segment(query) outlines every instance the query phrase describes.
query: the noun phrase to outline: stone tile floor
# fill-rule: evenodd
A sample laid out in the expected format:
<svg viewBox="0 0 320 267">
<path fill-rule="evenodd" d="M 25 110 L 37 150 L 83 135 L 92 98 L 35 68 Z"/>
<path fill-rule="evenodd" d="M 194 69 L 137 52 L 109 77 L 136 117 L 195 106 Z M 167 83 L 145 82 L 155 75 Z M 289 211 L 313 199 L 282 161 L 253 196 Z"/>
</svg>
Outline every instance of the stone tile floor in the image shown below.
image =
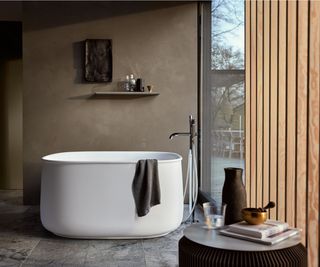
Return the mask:
<svg viewBox="0 0 320 267">
<path fill-rule="evenodd" d="M 146 266 L 155 267 L 169 267 L 178 266 L 178 242 L 182 235 L 186 224 L 182 225 L 175 231 L 164 237 L 151 239 L 133 240 L 85 240 L 69 239 L 58 237 L 45 230 L 41 225 L 38 206 L 26 206 L 22 205 L 22 190 L 0 190 L 0 266 L 10 267 L 11 266 L 26 266 L 30 267 L 43 266 L 49 266 L 80 267 L 89 266 L 96 267 L 100 266 L 109 267 L 142 267 Z M 196 219 L 203 221 L 201 212 L 197 210 Z"/>
</svg>

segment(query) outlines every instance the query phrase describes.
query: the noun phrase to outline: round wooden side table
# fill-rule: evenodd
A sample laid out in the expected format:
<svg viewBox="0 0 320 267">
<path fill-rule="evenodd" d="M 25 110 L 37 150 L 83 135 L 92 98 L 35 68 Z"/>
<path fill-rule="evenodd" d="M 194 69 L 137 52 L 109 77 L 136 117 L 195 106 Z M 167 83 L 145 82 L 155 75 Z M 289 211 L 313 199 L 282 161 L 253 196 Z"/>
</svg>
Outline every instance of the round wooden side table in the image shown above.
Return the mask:
<svg viewBox="0 0 320 267">
<path fill-rule="evenodd" d="M 188 227 L 184 230 L 184 235 L 179 242 L 179 267 L 208 267 L 212 266 L 219 267 L 286 267 L 307 267 L 307 257 L 306 248 L 300 242 L 300 236 L 291 237 L 286 240 L 274 245 L 270 246 L 224 236 L 219 234 L 217 230 L 210 230 L 206 229 L 200 224 L 195 224 Z"/>
</svg>

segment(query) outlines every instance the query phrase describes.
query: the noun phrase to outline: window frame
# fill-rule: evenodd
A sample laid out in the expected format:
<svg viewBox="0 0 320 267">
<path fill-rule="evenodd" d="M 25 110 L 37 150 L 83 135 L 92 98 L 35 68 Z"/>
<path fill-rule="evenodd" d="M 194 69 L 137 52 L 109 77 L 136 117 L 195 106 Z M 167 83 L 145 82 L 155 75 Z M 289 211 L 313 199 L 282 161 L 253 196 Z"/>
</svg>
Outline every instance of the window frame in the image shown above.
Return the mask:
<svg viewBox="0 0 320 267">
<path fill-rule="evenodd" d="M 211 98 L 211 94 L 210 90 L 205 90 L 211 85 L 211 44 L 212 40 L 211 35 L 211 6 L 212 0 L 208 1 L 202 1 L 198 3 L 198 134 L 198 168 L 199 178 L 198 199 L 198 203 L 201 204 L 205 202 L 216 202 L 211 194 L 201 189 L 204 188 L 211 188 L 212 185 L 211 180 L 211 157 L 206 156 L 211 154 L 212 144 L 211 135 L 210 131 L 204 131 L 203 129 L 212 129 L 212 123 L 209 115 L 211 106 L 209 102 L 204 100 Z M 244 122 L 244 137 L 246 131 Z M 244 66 L 243 72 L 245 75 L 245 64 Z M 244 169 L 245 167 L 245 154 L 244 156 Z M 244 81 L 244 89 L 245 87 L 245 79 Z M 241 71 L 237 69 L 234 71 Z M 210 176 L 210 179 L 206 178 Z M 245 177 L 243 177 L 244 181 Z"/>
<path fill-rule="evenodd" d="M 210 202 L 214 202 L 214 199 L 207 193 L 202 190 L 203 185 L 207 182 L 206 186 L 211 187 L 211 181 L 203 179 L 205 177 L 211 177 L 211 169 L 208 167 L 210 163 L 210 158 L 206 157 L 211 147 L 211 141 L 210 134 L 206 133 L 203 129 L 208 129 L 211 125 L 211 121 L 209 118 L 210 107 L 206 101 L 203 101 L 210 96 L 210 90 L 204 90 L 209 84 L 209 77 L 210 79 L 209 71 L 211 68 L 211 57 L 210 53 L 211 49 L 211 19 L 207 19 L 211 17 L 211 1 L 204 1 L 199 3 L 198 9 L 199 15 L 198 29 L 199 35 L 199 41 L 198 50 L 199 57 L 198 70 L 198 93 L 199 91 L 198 98 L 198 142 L 199 174 L 198 203 Z M 205 57 L 204 55 L 208 53 Z"/>
</svg>

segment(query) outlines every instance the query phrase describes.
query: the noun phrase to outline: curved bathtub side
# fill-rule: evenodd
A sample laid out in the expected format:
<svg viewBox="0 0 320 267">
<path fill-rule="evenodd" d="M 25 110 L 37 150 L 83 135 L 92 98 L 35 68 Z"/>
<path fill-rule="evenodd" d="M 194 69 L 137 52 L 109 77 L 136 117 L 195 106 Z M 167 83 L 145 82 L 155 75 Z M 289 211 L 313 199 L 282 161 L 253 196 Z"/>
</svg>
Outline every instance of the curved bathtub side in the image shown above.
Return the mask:
<svg viewBox="0 0 320 267">
<path fill-rule="evenodd" d="M 145 238 L 163 235 L 174 230 L 180 225 L 183 215 L 183 197 L 181 161 L 163 162 L 159 161 L 159 176 L 161 192 L 161 204 L 153 207 L 147 215 L 141 218 L 137 217 L 131 187 L 135 170 L 135 164 L 79 164 L 44 162 L 43 166 L 41 186 L 41 220 L 44 227 L 48 230 L 58 235 L 79 238 Z"/>
</svg>

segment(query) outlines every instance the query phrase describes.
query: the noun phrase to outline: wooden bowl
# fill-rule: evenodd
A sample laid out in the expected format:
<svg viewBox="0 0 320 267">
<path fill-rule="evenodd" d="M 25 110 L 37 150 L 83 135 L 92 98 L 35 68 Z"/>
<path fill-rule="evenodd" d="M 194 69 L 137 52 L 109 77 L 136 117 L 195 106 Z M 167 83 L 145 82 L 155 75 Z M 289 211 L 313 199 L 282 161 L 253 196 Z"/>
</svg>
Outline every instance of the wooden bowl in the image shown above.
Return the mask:
<svg viewBox="0 0 320 267">
<path fill-rule="evenodd" d="M 262 211 L 256 208 L 246 208 L 241 210 L 243 220 L 244 220 L 248 223 L 254 225 L 256 225 L 264 223 L 267 219 L 267 211 Z"/>
</svg>

